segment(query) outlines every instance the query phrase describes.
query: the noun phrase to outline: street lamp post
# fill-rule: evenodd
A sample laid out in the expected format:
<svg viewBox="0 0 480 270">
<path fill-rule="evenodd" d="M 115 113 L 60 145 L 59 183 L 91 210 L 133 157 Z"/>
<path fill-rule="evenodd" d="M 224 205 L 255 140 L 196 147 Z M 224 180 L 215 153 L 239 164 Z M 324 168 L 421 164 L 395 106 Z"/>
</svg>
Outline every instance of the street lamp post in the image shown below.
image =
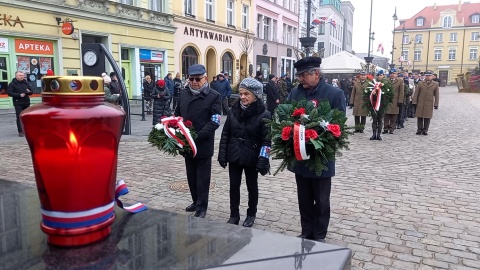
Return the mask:
<svg viewBox="0 0 480 270">
<path fill-rule="evenodd" d="M 316 37 L 310 37 L 311 17 L 311 8 L 312 0 L 308 0 L 307 3 L 307 29 L 306 37 L 299 38 L 301 45 L 301 46 L 305 48 L 305 55 L 308 57 L 310 53 L 310 49 L 315 46 Z"/>
<path fill-rule="evenodd" d="M 394 61 L 394 55 L 395 43 L 394 45 L 395 39 L 395 28 L 396 22 L 398 19 L 396 12 L 396 8 L 395 11 L 395 12 L 393 16 L 392 17 L 394 22 L 393 33 L 392 47 L 392 51 L 391 55 L 392 53 L 391 66 L 392 64 L 391 68 L 393 68 L 395 66 Z"/>
<path fill-rule="evenodd" d="M 370 15 L 370 20 L 369 31 L 369 35 L 368 52 L 368 57 L 372 56 L 370 54 L 371 47 L 372 29 L 372 18 L 373 4 L 373 0 L 371 0 Z"/>
<path fill-rule="evenodd" d="M 415 67 L 415 58 L 416 46 L 417 42 L 416 38 L 414 39 L 412 39 L 414 44 L 413 56 L 413 60 L 412 71 L 412 73 Z"/>
<path fill-rule="evenodd" d="M 401 49 L 401 63 L 400 67 L 403 68 L 403 61 L 406 59 L 403 59 L 403 55 L 404 41 L 405 31 L 405 27 L 403 27 L 402 34 Z"/>
</svg>

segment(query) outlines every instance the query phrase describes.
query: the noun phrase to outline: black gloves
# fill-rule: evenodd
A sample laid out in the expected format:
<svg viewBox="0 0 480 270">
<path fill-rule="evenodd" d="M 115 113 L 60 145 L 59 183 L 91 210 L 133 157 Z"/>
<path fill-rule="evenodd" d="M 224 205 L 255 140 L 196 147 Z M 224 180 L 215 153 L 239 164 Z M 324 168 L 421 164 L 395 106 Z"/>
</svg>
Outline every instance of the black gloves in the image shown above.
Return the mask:
<svg viewBox="0 0 480 270">
<path fill-rule="evenodd" d="M 397 103 L 397 107 L 399 107 L 404 103 L 399 102 Z"/>
<path fill-rule="evenodd" d="M 264 157 L 259 157 L 256 167 L 256 169 L 262 176 L 266 175 L 269 171 L 270 168 L 269 159 Z"/>
<path fill-rule="evenodd" d="M 227 167 L 227 162 L 225 162 L 219 161 L 220 166 L 224 169 Z"/>
<path fill-rule="evenodd" d="M 434 106 L 435 109 L 438 109 L 438 106 Z"/>
</svg>

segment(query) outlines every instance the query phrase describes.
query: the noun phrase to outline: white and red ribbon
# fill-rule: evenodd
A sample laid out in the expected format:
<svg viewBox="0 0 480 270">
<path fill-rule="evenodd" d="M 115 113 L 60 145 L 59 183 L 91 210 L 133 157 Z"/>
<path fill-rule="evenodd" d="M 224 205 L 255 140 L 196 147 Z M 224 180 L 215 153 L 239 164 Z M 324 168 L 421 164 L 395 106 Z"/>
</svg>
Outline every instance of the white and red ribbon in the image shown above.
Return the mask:
<svg viewBox="0 0 480 270">
<path fill-rule="evenodd" d="M 146 210 L 147 208 L 144 204 L 140 203 L 137 203 L 133 205 L 129 206 L 124 206 L 122 202 L 120 201 L 119 197 L 128 193 L 129 191 L 124 181 L 125 180 L 121 180 L 117 182 L 115 189 L 115 199 L 117 203 L 117 206 L 129 212 L 133 213 L 137 213 Z"/>
<path fill-rule="evenodd" d="M 177 145 L 179 148 L 183 148 L 185 144 L 182 140 L 175 135 L 175 129 L 170 127 L 170 123 L 172 122 L 176 122 L 180 132 L 186 139 L 193 152 L 193 157 L 195 157 L 197 152 L 196 144 L 195 143 L 189 129 L 184 125 L 182 117 L 170 116 L 172 117 L 166 117 L 161 119 L 163 126 L 164 131 L 167 136 L 175 140 Z"/>
<path fill-rule="evenodd" d="M 376 90 L 376 98 L 375 95 L 373 93 L 374 91 L 371 92 L 370 97 L 370 101 L 374 110 L 377 111 L 379 111 L 381 103 L 381 99 L 382 93 L 381 87 L 383 86 L 383 83 L 379 82 L 375 82 L 373 89 Z"/>
<path fill-rule="evenodd" d="M 306 149 L 305 126 L 304 125 L 297 122 L 294 125 L 294 132 L 293 136 L 294 144 L 294 150 L 295 156 L 297 160 L 307 160 L 311 157 L 307 156 Z"/>
</svg>

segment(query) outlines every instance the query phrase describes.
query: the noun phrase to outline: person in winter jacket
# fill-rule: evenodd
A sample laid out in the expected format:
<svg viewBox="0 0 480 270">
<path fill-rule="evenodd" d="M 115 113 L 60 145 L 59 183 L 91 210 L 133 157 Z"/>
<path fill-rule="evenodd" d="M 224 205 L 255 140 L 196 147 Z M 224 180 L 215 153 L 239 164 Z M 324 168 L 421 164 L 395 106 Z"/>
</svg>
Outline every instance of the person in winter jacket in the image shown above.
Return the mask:
<svg viewBox="0 0 480 270">
<path fill-rule="evenodd" d="M 172 74 L 170 73 L 168 73 L 166 77 L 164 79 L 166 86 L 166 87 L 169 92 L 170 96 L 173 96 L 174 92 L 174 83 L 172 78 Z"/>
<path fill-rule="evenodd" d="M 217 80 L 217 76 L 213 76 L 212 81 L 210 83 L 210 88 L 216 90 L 217 92 L 217 85 L 216 87 Z"/>
<path fill-rule="evenodd" d="M 119 96 L 121 95 L 117 94 L 113 94 L 111 91 L 111 85 L 110 87 L 111 82 L 111 78 L 106 73 L 102 73 L 101 76 L 102 77 L 104 82 L 105 100 L 106 101 L 113 104 L 117 105 L 118 104 Z"/>
<path fill-rule="evenodd" d="M 289 93 L 288 90 L 288 85 L 286 80 L 286 76 L 284 73 L 277 82 L 278 89 L 279 95 L 279 99 L 280 103 L 284 102 L 287 98 Z"/>
<path fill-rule="evenodd" d="M 151 78 L 151 76 L 150 75 L 146 75 L 143 82 L 143 94 L 145 102 L 146 110 L 147 114 L 150 115 L 152 114 L 152 94 L 155 87 L 155 84 Z"/>
<path fill-rule="evenodd" d="M 254 223 L 257 211 L 258 197 L 258 173 L 265 176 L 269 170 L 269 154 L 271 141 L 268 137 L 268 130 L 263 119 L 271 117 L 262 100 L 263 90 L 263 84 L 252 78 L 246 78 L 240 83 L 239 88 L 240 99 L 234 103 L 229 113 L 222 132 L 219 149 L 218 160 L 221 167 L 225 168 L 229 164 L 230 191 L 230 217 L 227 223 L 238 225 L 240 218 L 239 206 L 240 204 L 240 189 L 243 171 L 245 175 L 248 194 L 248 203 L 247 216 L 242 226 L 251 227 Z"/>
<path fill-rule="evenodd" d="M 166 82 L 163 80 L 157 80 L 156 85 L 151 95 L 153 99 L 153 119 L 152 124 L 155 125 L 160 122 L 161 116 L 171 116 L 170 103 L 171 97 L 170 93 L 166 87 Z"/>
<path fill-rule="evenodd" d="M 174 81 L 174 89 L 172 110 L 174 111 L 176 108 L 178 104 L 178 100 L 179 98 L 180 92 L 183 88 L 183 81 L 182 83 L 180 72 L 179 74 L 177 71 L 176 76 L 173 81 Z"/>
<path fill-rule="evenodd" d="M 271 74 L 269 76 L 269 81 L 266 86 L 265 90 L 267 97 L 267 109 L 273 117 L 274 112 L 276 108 L 280 102 L 279 97 L 280 99 L 277 83 L 277 79 L 275 75 Z"/>
<path fill-rule="evenodd" d="M 215 131 L 220 125 L 221 115 L 221 95 L 216 91 L 210 88 L 209 85 L 205 67 L 197 64 L 189 67 L 188 72 L 189 78 L 189 82 L 186 88 L 180 92 L 179 103 L 175 111 L 175 115 L 182 117 L 184 121 L 188 120 L 192 122 L 197 135 L 194 139 L 197 149 L 197 153 L 195 157 L 190 154 L 184 155 L 188 183 L 193 203 L 186 207 L 186 212 L 195 212 L 194 217 L 205 218 L 208 206 L 208 201 L 211 173 L 212 158 L 214 151 Z"/>
<path fill-rule="evenodd" d="M 217 77 L 216 87 L 217 92 L 221 95 L 222 99 L 222 107 L 223 115 L 228 115 L 229 110 L 228 103 L 228 99 L 232 93 L 232 89 L 229 82 L 225 77 L 224 74 L 219 74 Z"/>
<path fill-rule="evenodd" d="M 29 84 L 25 79 L 25 73 L 21 71 L 15 71 L 15 77 L 7 87 L 7 94 L 12 97 L 14 108 L 15 108 L 17 129 L 19 137 L 24 137 L 22 126 L 20 120 L 20 114 L 23 110 L 27 109 L 30 105 L 30 97 L 33 93 Z"/>
</svg>

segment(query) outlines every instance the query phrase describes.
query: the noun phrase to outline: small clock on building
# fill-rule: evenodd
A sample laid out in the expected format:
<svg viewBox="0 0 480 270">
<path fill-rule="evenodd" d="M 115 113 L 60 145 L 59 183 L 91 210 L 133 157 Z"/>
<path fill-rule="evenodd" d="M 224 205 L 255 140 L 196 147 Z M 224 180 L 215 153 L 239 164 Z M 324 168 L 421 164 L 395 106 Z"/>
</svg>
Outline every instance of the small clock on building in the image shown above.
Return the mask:
<svg viewBox="0 0 480 270">
<path fill-rule="evenodd" d="M 88 50 L 84 52 L 83 59 L 84 63 L 88 66 L 93 66 L 97 63 L 98 59 L 97 53 L 95 51 L 91 50 Z"/>
</svg>

